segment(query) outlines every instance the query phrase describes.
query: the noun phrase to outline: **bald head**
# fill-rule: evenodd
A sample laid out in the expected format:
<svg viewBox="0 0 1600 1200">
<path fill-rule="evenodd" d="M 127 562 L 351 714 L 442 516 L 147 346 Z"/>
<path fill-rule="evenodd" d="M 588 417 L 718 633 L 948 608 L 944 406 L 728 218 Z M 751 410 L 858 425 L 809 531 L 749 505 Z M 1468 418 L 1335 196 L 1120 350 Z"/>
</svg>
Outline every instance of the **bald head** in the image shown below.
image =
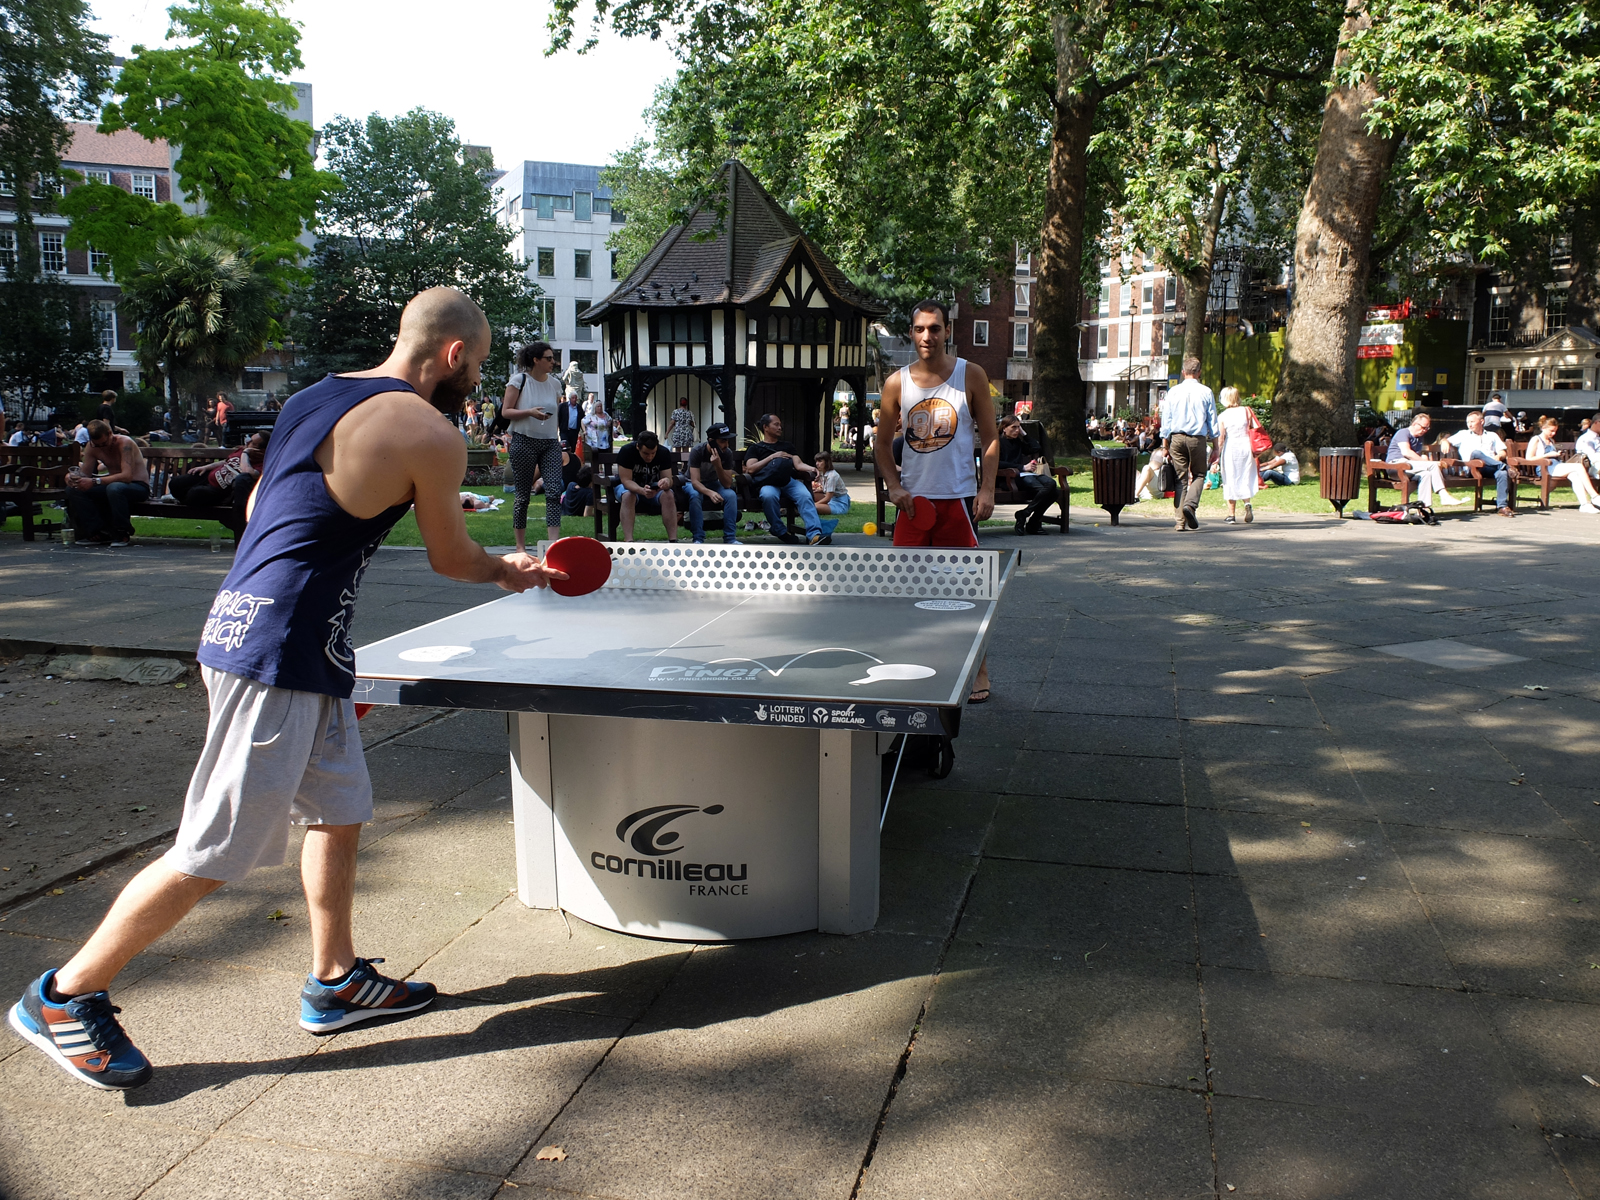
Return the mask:
<svg viewBox="0 0 1600 1200">
<path fill-rule="evenodd" d="M 472 300 L 459 290 L 440 286 L 423 291 L 411 300 L 402 313 L 396 351 L 416 360 L 428 358 L 454 342 L 461 342 L 475 351 L 487 352 L 491 337 L 489 325 L 483 312 Z"/>
</svg>

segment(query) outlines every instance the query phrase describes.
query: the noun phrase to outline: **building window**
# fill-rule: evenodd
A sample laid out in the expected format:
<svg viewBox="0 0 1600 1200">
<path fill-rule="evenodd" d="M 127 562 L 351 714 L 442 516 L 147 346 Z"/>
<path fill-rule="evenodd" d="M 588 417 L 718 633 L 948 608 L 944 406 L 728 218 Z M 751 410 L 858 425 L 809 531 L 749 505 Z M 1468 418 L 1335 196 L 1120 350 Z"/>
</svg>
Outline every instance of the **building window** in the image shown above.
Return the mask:
<svg viewBox="0 0 1600 1200">
<path fill-rule="evenodd" d="M 1016 315 L 1026 315 L 1029 311 L 1031 300 L 1031 284 L 1019 282 L 1014 285 L 1015 297 L 1014 303 Z"/>
<path fill-rule="evenodd" d="M 1479 405 L 1486 403 L 1490 394 L 1494 387 L 1494 381 L 1495 371 L 1488 369 L 1477 371 L 1475 395 L 1475 402 Z"/>
<path fill-rule="evenodd" d="M 17 246 L 15 232 L 11 230 L 0 230 L 0 271 L 9 276 L 15 271 L 17 256 Z"/>
<path fill-rule="evenodd" d="M 1140 325 L 1140 354 L 1144 357 L 1149 357 L 1151 353 L 1151 323 L 1146 322 Z"/>
<path fill-rule="evenodd" d="M 610 215 L 612 211 L 612 204 L 611 199 L 595 197 L 592 202 L 593 213 L 596 215 Z"/>
<path fill-rule="evenodd" d="M 972 345 L 977 346 L 989 346 L 989 322 L 985 320 L 974 320 L 973 325 Z"/>
<path fill-rule="evenodd" d="M 41 262 L 41 270 L 47 273 L 66 273 L 66 258 L 63 233 L 41 233 L 39 237 Z"/>
<path fill-rule="evenodd" d="M 90 269 L 92 273 L 99 274 L 108 279 L 112 277 L 111 264 L 111 256 L 107 253 L 101 252 L 91 247 L 88 252 Z"/>
<path fill-rule="evenodd" d="M 1581 368 L 1561 368 L 1556 370 L 1553 390 L 1582 390 L 1585 385 L 1585 371 Z"/>
<path fill-rule="evenodd" d="M 574 219 L 586 222 L 592 220 L 592 193 L 586 192 L 575 192 L 573 199 Z"/>
<path fill-rule="evenodd" d="M 1098 326 L 1098 357 L 1103 358 L 1107 357 L 1108 353 L 1108 349 L 1109 327 L 1103 323 Z"/>
<path fill-rule="evenodd" d="M 576 318 L 592 305 L 592 300 L 588 298 L 577 298 L 575 302 L 574 312 L 575 316 L 575 333 L 574 340 L 581 342 L 592 342 L 594 338 L 594 327 L 579 323 Z"/>
<path fill-rule="evenodd" d="M 1132 326 L 1125 323 L 1118 326 L 1118 357 L 1130 357 L 1132 345 Z"/>
<path fill-rule="evenodd" d="M 554 197 L 549 195 L 533 194 L 528 197 L 529 204 L 534 210 L 536 219 L 553 220 L 554 216 Z"/>
<path fill-rule="evenodd" d="M 0 172 L 0 196 L 12 196 L 16 193 L 10 177 L 6 172 Z"/>
<path fill-rule="evenodd" d="M 591 252 L 587 250 L 574 250 L 574 277 L 580 279 L 591 279 Z"/>
<path fill-rule="evenodd" d="M 778 344 L 830 344 L 832 340 L 832 316 L 807 314 L 799 316 L 792 316 L 768 313 L 766 341 Z M 705 340 L 699 337 L 692 340 Z"/>
<path fill-rule="evenodd" d="M 1175 309 L 1177 296 L 1177 280 L 1175 276 L 1168 276 L 1165 282 L 1165 296 L 1164 311 L 1170 311 Z"/>
<path fill-rule="evenodd" d="M 1028 336 L 1029 326 L 1024 322 L 1016 322 L 1013 327 L 1013 343 L 1012 352 L 1014 357 L 1026 357 L 1028 350 Z"/>
<path fill-rule="evenodd" d="M 618 280 L 621 278 L 620 271 L 620 265 L 616 254 L 614 252 L 608 254 L 610 264 L 609 269 L 609 277 L 613 280 Z"/>
<path fill-rule="evenodd" d="M 1015 261 L 1015 274 L 1025 276 L 1031 274 L 1031 252 L 1018 245 L 1016 252 Z"/>
<path fill-rule="evenodd" d="M 1510 296 L 1502 294 L 1491 295 L 1489 318 L 1489 330 L 1488 339 L 1490 345 L 1505 345 L 1508 336 L 1510 321 Z"/>
<path fill-rule="evenodd" d="M 1518 372 L 1518 388 L 1522 390 L 1539 390 L 1541 386 L 1541 371 L 1537 368 L 1521 368 Z"/>
<path fill-rule="evenodd" d="M 94 301 L 94 308 L 97 321 L 97 331 L 101 347 L 109 353 L 117 350 L 117 314 L 115 301 L 107 300 Z"/>
<path fill-rule="evenodd" d="M 1102 282 L 1098 300 L 1098 315 L 1102 317 L 1108 316 L 1110 312 L 1110 287 L 1109 283 Z"/>
<path fill-rule="evenodd" d="M 986 284 L 974 289 L 973 296 L 974 304 L 979 307 L 988 306 L 991 302 L 991 290 L 990 285 Z"/>
<path fill-rule="evenodd" d="M 653 343 L 703 343 L 708 341 L 708 320 L 705 312 L 683 312 L 653 313 L 650 317 L 650 338 Z"/>
<path fill-rule="evenodd" d="M 1545 313 L 1544 332 L 1546 336 L 1550 336 L 1567 324 L 1566 316 L 1568 291 L 1565 287 L 1552 287 L 1547 292 L 1547 304 Z"/>
<path fill-rule="evenodd" d="M 1126 283 L 1119 283 L 1119 315 L 1126 316 L 1130 314 L 1133 291 L 1133 285 Z"/>
<path fill-rule="evenodd" d="M 1142 301 L 1141 312 L 1144 314 L 1149 314 L 1153 311 L 1154 301 L 1154 285 L 1153 281 L 1146 281 L 1142 287 Z"/>
<path fill-rule="evenodd" d="M 156 199 L 156 178 L 154 174 L 133 173 L 131 177 L 131 189 L 133 194 L 153 201 Z"/>
<path fill-rule="evenodd" d="M 1511 389 L 1513 372 L 1508 368 L 1506 369 L 1497 369 L 1495 373 L 1495 390 L 1505 391 Z"/>
<path fill-rule="evenodd" d="M 106 185 L 110 185 L 110 171 L 103 169 L 86 169 L 82 172 L 87 183 L 96 183 Z"/>
<path fill-rule="evenodd" d="M 598 350 L 569 351 L 569 362 L 578 365 L 581 372 L 590 375 L 598 373 Z"/>
<path fill-rule="evenodd" d="M 536 257 L 538 277 L 554 278 L 555 274 L 555 249 L 551 247 L 538 247 Z"/>
<path fill-rule="evenodd" d="M 535 310 L 539 323 L 539 332 L 546 341 L 555 337 L 555 301 L 551 299 L 541 299 L 535 301 Z"/>
<path fill-rule="evenodd" d="M 1570 268 L 1572 261 L 1572 240 L 1569 231 L 1556 234 L 1552 239 L 1551 248 L 1551 265 L 1553 269 L 1563 269 Z"/>
</svg>

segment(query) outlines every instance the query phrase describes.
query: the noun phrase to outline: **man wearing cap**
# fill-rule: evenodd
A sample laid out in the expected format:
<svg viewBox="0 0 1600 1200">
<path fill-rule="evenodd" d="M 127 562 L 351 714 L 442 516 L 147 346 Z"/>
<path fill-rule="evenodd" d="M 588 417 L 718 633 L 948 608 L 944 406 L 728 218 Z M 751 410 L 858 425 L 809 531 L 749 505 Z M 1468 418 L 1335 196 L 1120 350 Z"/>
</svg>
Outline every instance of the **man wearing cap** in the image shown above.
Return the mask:
<svg viewBox="0 0 1600 1200">
<path fill-rule="evenodd" d="M 688 457 L 689 486 L 688 507 L 692 541 L 698 544 L 705 542 L 703 507 L 721 508 L 723 516 L 723 540 L 725 544 L 736 545 L 742 544 L 736 536 L 739 511 L 738 494 L 734 488 L 733 455 L 730 447 L 732 432 L 726 424 L 716 423 L 707 428 L 705 442 L 690 449 Z"/>
</svg>

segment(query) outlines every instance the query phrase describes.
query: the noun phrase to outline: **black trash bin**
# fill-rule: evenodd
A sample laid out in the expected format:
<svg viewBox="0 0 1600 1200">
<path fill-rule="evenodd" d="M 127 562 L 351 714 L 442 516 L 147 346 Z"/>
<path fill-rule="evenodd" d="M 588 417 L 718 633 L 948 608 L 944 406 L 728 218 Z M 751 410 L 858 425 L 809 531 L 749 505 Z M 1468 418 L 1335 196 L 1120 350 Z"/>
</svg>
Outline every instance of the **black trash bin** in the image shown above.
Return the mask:
<svg viewBox="0 0 1600 1200">
<path fill-rule="evenodd" d="M 1091 454 L 1094 500 L 1097 505 L 1109 511 L 1112 525 L 1119 525 L 1121 509 L 1134 503 L 1137 460 L 1136 450 L 1128 447 L 1094 447 Z"/>
<path fill-rule="evenodd" d="M 1331 502 L 1341 518 L 1346 503 L 1359 497 L 1361 480 L 1362 450 L 1358 447 L 1321 447 L 1319 451 L 1319 466 L 1321 497 Z"/>
</svg>

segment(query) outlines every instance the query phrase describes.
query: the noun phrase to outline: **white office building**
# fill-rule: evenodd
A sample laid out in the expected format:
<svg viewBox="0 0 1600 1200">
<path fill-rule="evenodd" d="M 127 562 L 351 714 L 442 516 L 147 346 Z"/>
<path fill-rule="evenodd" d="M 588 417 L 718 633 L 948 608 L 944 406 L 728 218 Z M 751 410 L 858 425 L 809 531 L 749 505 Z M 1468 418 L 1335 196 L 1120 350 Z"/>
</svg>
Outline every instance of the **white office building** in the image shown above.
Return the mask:
<svg viewBox="0 0 1600 1200">
<path fill-rule="evenodd" d="M 525 266 L 528 277 L 542 289 L 544 337 L 558 351 L 563 373 L 574 361 L 580 365 L 589 392 L 603 392 L 599 362 L 600 334 L 595 328 L 577 324 L 576 315 L 610 293 L 614 285 L 613 256 L 606 244 L 614 226 L 624 218 L 612 212 L 611 191 L 599 183 L 599 166 L 530 161 L 523 162 L 521 194 L 509 197 L 502 213 L 513 232 L 513 252 Z"/>
</svg>

